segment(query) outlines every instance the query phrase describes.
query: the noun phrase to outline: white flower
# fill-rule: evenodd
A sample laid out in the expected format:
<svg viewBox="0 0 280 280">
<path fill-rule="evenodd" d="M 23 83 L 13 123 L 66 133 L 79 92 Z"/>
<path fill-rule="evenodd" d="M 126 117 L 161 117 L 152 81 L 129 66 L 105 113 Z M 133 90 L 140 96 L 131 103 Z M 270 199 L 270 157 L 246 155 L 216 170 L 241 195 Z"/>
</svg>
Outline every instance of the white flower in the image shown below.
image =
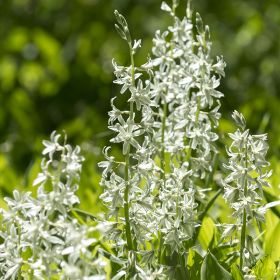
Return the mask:
<svg viewBox="0 0 280 280">
<path fill-rule="evenodd" d="M 43 144 L 46 148 L 43 150 L 42 154 L 44 155 L 49 154 L 50 159 L 52 160 L 53 159 L 53 155 L 56 151 L 60 151 L 64 148 L 58 143 L 58 141 L 61 135 L 60 134 L 56 134 L 56 131 L 53 131 L 51 135 L 51 137 L 50 141 L 46 140 L 43 140 Z"/>
<path fill-rule="evenodd" d="M 116 137 L 110 140 L 112 141 L 110 142 L 117 143 L 123 142 L 123 154 L 126 155 L 129 151 L 129 146 L 131 145 L 136 148 L 140 147 L 138 143 L 135 139 L 135 137 L 137 137 L 141 135 L 144 131 L 139 126 L 134 123 L 133 119 L 129 118 L 126 122 L 121 116 L 119 119 L 120 123 L 115 124 L 114 126 L 110 126 L 109 128 L 114 131 L 118 133 Z"/>
<path fill-rule="evenodd" d="M 75 193 L 77 188 L 83 158 L 80 154 L 80 147 L 72 148 L 69 144 L 61 145 L 58 141 L 60 137 L 53 132 L 51 136 L 51 141 L 43 141 L 46 148 L 42 153 L 48 157 L 42 160 L 42 171 L 34 181 L 34 185 L 40 184 L 36 198 L 31 197 L 31 193 L 21 193 L 14 191 L 14 199 L 6 198 L 8 210 L 1 209 L 2 226 L 0 232 L 1 239 L 0 246 L 0 263 L 1 279 L 17 279 L 20 272 L 24 278 L 29 272 L 34 279 L 43 279 L 55 277 L 59 274 L 61 279 L 89 279 L 98 275 L 99 279 L 105 279 L 104 264 L 92 252 L 91 247 L 97 240 L 89 236 L 97 229 L 85 225 L 81 225 L 70 215 L 70 211 L 79 200 Z M 44 183 L 48 178 L 52 189 L 47 192 L 44 188 Z M 22 254 L 27 251 L 29 258 L 22 259 Z M 21 270 L 22 265 L 29 266 L 29 271 Z M 50 264 L 54 265 L 56 269 L 51 268 Z M 52 159 L 55 155 L 56 160 Z"/>
</svg>

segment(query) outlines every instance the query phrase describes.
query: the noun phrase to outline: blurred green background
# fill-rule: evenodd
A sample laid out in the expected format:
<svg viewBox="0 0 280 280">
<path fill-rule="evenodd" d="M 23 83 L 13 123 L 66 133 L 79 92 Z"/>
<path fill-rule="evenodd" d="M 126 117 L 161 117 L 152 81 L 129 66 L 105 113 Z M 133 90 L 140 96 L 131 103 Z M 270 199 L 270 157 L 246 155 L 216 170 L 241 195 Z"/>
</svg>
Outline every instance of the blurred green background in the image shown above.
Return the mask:
<svg viewBox="0 0 280 280">
<path fill-rule="evenodd" d="M 49 136 L 52 130 L 66 131 L 71 143 L 81 145 L 86 159 L 83 172 L 80 193 L 83 208 L 91 209 L 96 203 L 100 189 L 98 185 L 100 177 L 96 164 L 102 157 L 100 153 L 104 145 L 108 144 L 107 113 L 110 108 L 110 98 L 118 94 L 118 88 L 112 84 L 113 78 L 111 63 L 113 57 L 121 64 L 129 64 L 129 57 L 125 43 L 115 32 L 113 11 L 117 9 L 127 18 L 134 38 L 143 38 L 143 46 L 136 58 L 137 65 L 144 63 L 149 52 L 153 35 L 156 30 L 166 28 L 170 21 L 169 17 L 160 10 L 161 0 L 0 0 L 0 188 L 2 195 L 9 195 L 14 188 L 31 189 L 32 181 L 40 168 L 41 141 Z M 223 55 L 227 64 L 226 77 L 222 82 L 220 90 L 226 94 L 222 104 L 223 118 L 220 129 L 221 135 L 232 128 L 229 117 L 233 109 L 239 109 L 246 117 L 250 128 L 255 132 L 269 132 L 270 154 L 274 168 L 278 167 L 280 136 L 280 62 L 280 0 L 226 0 L 195 0 L 192 4 L 195 11 L 199 11 L 205 23 L 210 26 L 214 55 Z M 178 13 L 182 16 L 185 11 L 186 1 L 181 1 Z M 275 185 L 279 184 L 279 179 L 275 177 Z"/>
</svg>

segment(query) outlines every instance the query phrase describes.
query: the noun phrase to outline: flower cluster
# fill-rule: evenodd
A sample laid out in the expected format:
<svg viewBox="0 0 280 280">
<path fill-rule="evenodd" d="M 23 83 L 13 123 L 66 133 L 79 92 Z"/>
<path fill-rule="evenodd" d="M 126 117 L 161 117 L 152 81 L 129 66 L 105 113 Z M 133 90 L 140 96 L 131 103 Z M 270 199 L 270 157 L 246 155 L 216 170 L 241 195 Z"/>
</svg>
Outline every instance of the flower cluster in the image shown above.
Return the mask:
<svg viewBox="0 0 280 280">
<path fill-rule="evenodd" d="M 240 258 L 242 259 L 246 251 L 248 260 L 251 253 L 245 241 L 246 228 L 252 224 L 254 217 L 259 222 L 264 221 L 264 213 L 266 208 L 262 206 L 264 196 L 262 186 L 270 186 L 267 180 L 271 175 L 271 170 L 267 170 L 269 163 L 265 158 L 268 150 L 268 146 L 266 142 L 267 138 L 266 134 L 256 135 L 251 135 L 248 129 L 246 129 L 246 124 L 243 115 L 235 111 L 232 116 L 234 120 L 239 128 L 233 133 L 228 134 L 233 141 L 227 151 L 229 158 L 229 162 L 224 166 L 230 172 L 224 181 L 224 197 L 225 199 L 233 209 L 233 214 L 237 219 L 239 228 L 241 228 L 241 245 Z M 232 224 L 231 228 L 236 227 Z"/>
<path fill-rule="evenodd" d="M 104 191 L 101 197 L 109 209 L 109 217 L 114 216 L 118 225 L 117 228 L 122 228 L 125 236 L 114 234 L 118 244 L 124 245 L 126 239 L 129 250 L 136 249 L 132 237 L 132 233 L 137 236 L 137 240 L 144 243 L 146 239 L 151 237 L 153 225 L 150 229 L 147 225 L 147 218 L 151 224 L 156 222 L 147 214 L 152 203 L 150 182 L 145 179 L 147 173 L 154 172 L 158 169 L 151 157 L 154 148 L 149 147 L 151 128 L 154 122 L 153 112 L 152 107 L 156 105 L 152 98 L 149 80 L 144 82 L 140 79 L 144 70 L 134 66 L 134 55 L 136 51 L 140 46 L 141 41 L 136 41 L 132 44 L 131 36 L 126 21 L 123 16 L 116 11 L 115 13 L 117 21 L 116 29 L 120 33 L 121 37 L 127 41 L 129 47 L 131 59 L 131 66 L 127 67 L 118 65 L 113 61 L 116 78 L 115 83 L 122 85 L 121 94 L 129 94 L 128 101 L 130 109 L 121 111 L 114 104 L 114 98 L 111 102 L 112 106 L 112 110 L 109 114 L 109 128 L 117 133 L 111 140 L 112 143 L 122 143 L 123 161 L 119 162 L 112 156 L 108 156 L 109 147 L 104 148 L 105 161 L 99 163 L 100 167 L 104 168 L 101 184 L 104 186 Z M 124 209 L 124 219 L 119 218 L 119 212 Z"/>
<path fill-rule="evenodd" d="M 45 148 L 42 153 L 47 157 L 42 160 L 42 171 L 34 181 L 34 185 L 39 185 L 37 192 L 37 198 L 33 198 L 30 193 L 19 193 L 16 189 L 13 193 L 14 198 L 5 198 L 9 210 L 1 209 L 1 222 L 0 235 L 2 240 L 0 246 L 0 271 L 1 279 L 88 279 L 105 279 L 103 270 L 104 261 L 93 254 L 92 250 L 98 241 L 93 235 L 96 230 L 93 226 L 81 225 L 71 214 L 73 206 L 80 202 L 75 193 L 78 188 L 77 184 L 79 180 L 83 158 L 80 154 L 79 146 L 73 149 L 69 144 L 60 145 L 59 141 L 60 135 L 53 132 L 50 141 L 43 141 Z"/>
<path fill-rule="evenodd" d="M 217 126 L 220 115 L 218 111 L 220 106 L 219 100 L 223 95 L 217 89 L 225 64 L 220 56 L 214 63 L 210 53 L 209 28 L 203 26 L 200 16 L 196 16 L 197 36 L 193 30 L 190 8 L 182 20 L 175 15 L 175 10 L 179 2 L 174 0 L 172 9 L 164 1 L 161 8 L 171 14 L 174 24 L 163 32 L 157 31 L 153 43 L 153 56 L 141 67 L 134 66 L 134 56 L 136 49 L 141 46 L 138 40 L 133 43 L 125 19 L 116 11 L 117 24 L 116 28 L 122 38 L 126 40 L 130 49 L 131 66 L 119 66 L 113 60 L 117 84 L 122 86 L 120 94 L 128 94 L 129 109 L 121 111 L 114 105 L 115 98 L 111 100 L 112 110 L 109 114 L 109 128 L 116 133 L 111 142 L 122 143 L 123 161 L 119 162 L 112 156 L 108 155 L 109 147 L 104 149 L 105 160 L 98 165 L 104 169 L 101 184 L 105 187 L 101 197 L 109 209 L 109 217 L 114 215 L 116 223 L 115 233 L 110 232 L 110 238 L 114 238 L 122 248 L 121 252 L 142 250 L 149 241 L 156 248 L 152 241 L 155 235 L 160 241 L 159 248 L 151 253 L 161 263 L 163 251 L 183 253 L 185 249 L 185 242 L 192 238 L 195 229 L 199 222 L 197 218 L 197 208 L 205 195 L 206 175 L 212 172 L 213 156 L 216 151 L 214 143 L 218 138 L 214 130 Z"/>
<path fill-rule="evenodd" d="M 179 1 L 173 1 L 172 8 L 166 3 L 162 2 L 162 9 L 170 13 L 174 23 L 163 32 L 157 30 L 152 51 L 154 56 L 145 66 L 153 71 L 153 78 L 151 84 L 152 95 L 159 105 L 155 120 L 153 139 L 157 153 L 162 161 L 161 168 L 164 175 L 161 179 L 160 198 L 162 207 L 158 213 L 160 219 L 166 224 L 160 229 L 164 236 L 165 243 L 170 245 L 173 250 L 178 251 L 184 248 L 183 242 L 191 238 L 196 225 L 196 209 L 198 205 L 194 200 L 204 198 L 206 174 L 212 173 L 213 154 L 216 152 L 214 143 L 218 138 L 217 134 L 213 131 L 217 126 L 220 116 L 219 110 L 220 104 L 219 99 L 224 95 L 216 90 L 219 85 L 221 76 L 223 76 L 225 64 L 220 56 L 215 63 L 211 57 L 211 45 L 208 26 L 204 26 L 198 13 L 196 17 L 196 36 L 193 30 L 192 17 L 190 8 L 188 7 L 186 16 L 181 20 L 174 14 Z M 171 159 L 168 163 L 170 172 L 166 172 L 167 156 Z"/>
<path fill-rule="evenodd" d="M 232 207 L 234 210 L 234 214 L 241 222 L 244 208 L 245 209 L 250 219 L 255 218 L 259 220 L 263 220 L 263 217 L 258 210 L 263 199 L 262 186 L 269 186 L 267 179 L 271 176 L 271 171 L 266 171 L 266 167 L 268 167 L 269 163 L 265 158 L 268 148 L 266 141 L 267 139 L 267 134 L 257 135 L 251 135 L 248 129 L 245 128 L 245 124 L 244 117 L 239 113 L 235 111 L 233 117 L 240 128 L 234 133 L 229 134 L 230 138 L 233 140 L 231 145 L 227 151 L 229 157 L 229 164 L 224 167 L 231 172 L 229 174 L 225 179 L 225 192 L 224 197 Z"/>
</svg>

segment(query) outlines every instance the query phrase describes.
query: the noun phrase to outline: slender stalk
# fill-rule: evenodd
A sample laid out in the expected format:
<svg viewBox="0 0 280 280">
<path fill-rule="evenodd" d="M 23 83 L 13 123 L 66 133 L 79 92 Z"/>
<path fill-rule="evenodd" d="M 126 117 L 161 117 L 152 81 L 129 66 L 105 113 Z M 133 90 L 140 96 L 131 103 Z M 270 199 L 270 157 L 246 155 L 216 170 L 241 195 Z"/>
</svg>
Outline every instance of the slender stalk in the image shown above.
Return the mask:
<svg viewBox="0 0 280 280">
<path fill-rule="evenodd" d="M 242 225 L 241 236 L 240 257 L 240 269 L 242 272 L 243 264 L 243 254 L 245 247 L 246 232 L 247 224 L 247 217 L 246 208 L 244 208 L 243 211 Z M 247 195 L 247 140 L 246 138 L 245 156 L 245 168 L 246 168 L 244 176 L 244 197 L 248 196 Z"/>
<path fill-rule="evenodd" d="M 133 245 L 131 231 L 130 225 L 129 210 L 129 197 L 128 199 L 129 194 L 129 190 L 130 186 L 129 181 L 129 156 L 126 156 L 125 161 L 126 161 L 125 172 L 125 178 L 126 184 L 124 196 L 124 206 L 125 222 L 126 236 L 128 248 L 128 250 L 133 250 Z"/>
<path fill-rule="evenodd" d="M 18 228 L 18 244 L 21 244 L 21 230 L 19 224 L 17 224 Z M 21 280 L 22 279 L 21 270 L 21 266 L 18 273 L 18 279 Z M 19 252 L 21 256 L 21 249 L 19 249 Z"/>
<path fill-rule="evenodd" d="M 212 165 L 212 169 L 210 173 L 208 175 L 206 179 L 205 186 L 206 190 L 209 187 L 213 180 L 213 177 L 218 166 L 218 153 L 215 152 L 213 158 Z"/>
<path fill-rule="evenodd" d="M 161 136 L 161 148 L 160 163 L 160 167 L 162 171 L 161 176 L 161 178 L 163 182 L 163 187 L 165 187 L 165 164 L 166 166 L 165 159 L 165 145 L 164 147 L 165 137 L 166 122 L 167 114 L 167 105 L 166 100 L 164 100 L 163 115 L 162 123 Z M 162 189 L 161 185 L 160 187 L 160 191 Z"/>
<path fill-rule="evenodd" d="M 124 208 L 125 222 L 126 236 L 128 248 L 128 250 L 133 250 L 135 249 L 133 245 L 132 238 L 130 223 L 129 210 L 129 193 L 130 185 L 129 180 L 130 180 L 129 176 L 130 160 L 129 152 L 130 154 L 130 147 L 129 145 L 128 150 L 128 151 L 125 157 L 125 177 L 126 185 L 124 195 Z M 135 86 L 135 70 L 133 52 L 131 43 L 129 43 L 130 56 L 131 60 L 131 82 L 132 86 Z M 130 102 L 130 104 L 129 119 L 132 120 L 133 116 L 133 102 Z"/>
<path fill-rule="evenodd" d="M 197 100 L 197 108 L 195 118 L 195 124 L 193 125 L 197 126 L 199 118 L 200 112 L 200 99 L 201 101 L 200 95 Z M 190 163 L 188 164 L 191 164 L 190 160 L 192 155 L 192 151 L 191 147 L 192 143 L 192 139 L 190 139 L 189 142 L 189 147 L 186 154 L 186 161 Z"/>
<path fill-rule="evenodd" d="M 165 130 L 166 126 L 167 110 L 167 104 L 165 99 L 164 98 L 163 115 L 162 123 L 161 136 L 161 145 L 160 163 L 160 167 L 162 171 L 160 176 L 163 183 L 163 188 L 165 188 L 165 164 L 166 166 L 165 159 L 165 148 L 164 144 L 165 140 Z M 160 230 L 159 233 L 159 248 L 158 259 L 158 263 L 161 263 L 162 251 L 163 244 L 163 240 Z M 159 186 L 159 191 L 161 191 L 162 187 L 162 185 Z"/>
<path fill-rule="evenodd" d="M 200 105 L 201 101 L 201 97 L 199 96 L 198 95 L 197 102 L 197 108 L 195 121 L 195 125 L 197 125 L 199 118 L 201 103 Z"/>
<path fill-rule="evenodd" d="M 245 208 L 243 211 L 242 231 L 241 232 L 241 239 L 240 256 L 240 269 L 242 272 L 243 262 L 243 253 L 245 246 L 246 229 L 246 220 L 247 216 Z"/>
<path fill-rule="evenodd" d="M 180 260 L 180 263 L 182 272 L 184 279 L 188 279 L 188 273 L 185 263 L 185 256 L 184 254 L 181 256 L 179 256 Z"/>
<path fill-rule="evenodd" d="M 161 262 L 162 254 L 163 240 L 161 232 L 159 231 L 158 235 L 159 241 L 159 245 L 158 260 L 159 265 Z"/>
</svg>

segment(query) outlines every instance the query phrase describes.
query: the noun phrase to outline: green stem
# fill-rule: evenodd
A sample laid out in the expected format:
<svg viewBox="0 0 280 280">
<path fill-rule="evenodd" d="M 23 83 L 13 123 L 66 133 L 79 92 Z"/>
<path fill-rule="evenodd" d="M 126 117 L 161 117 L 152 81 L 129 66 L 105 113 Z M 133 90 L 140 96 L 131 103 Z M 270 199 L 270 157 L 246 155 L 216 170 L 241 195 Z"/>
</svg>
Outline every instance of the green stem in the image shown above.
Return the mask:
<svg viewBox="0 0 280 280">
<path fill-rule="evenodd" d="M 127 154 L 125 156 L 125 177 L 126 185 L 124 195 L 124 205 L 125 225 L 126 235 L 128 250 L 134 250 L 133 246 L 131 230 L 130 224 L 129 209 L 129 193 L 130 185 L 129 180 L 130 156 L 129 157 L 130 151 L 130 147 L 129 145 Z M 135 85 L 135 70 L 133 52 L 131 43 L 129 43 L 130 54 L 131 62 L 131 83 L 134 88 Z M 130 106 L 129 119 L 132 120 L 133 118 L 133 102 L 130 102 Z"/>
<path fill-rule="evenodd" d="M 130 42 L 129 44 L 130 55 L 131 65 L 131 83 L 134 88 L 135 85 L 135 69 L 134 56 L 132 46 Z M 133 105 L 133 102 L 131 102 L 129 103 Z M 132 112 L 133 114 L 133 111 Z"/>
<path fill-rule="evenodd" d="M 199 118 L 201 103 L 200 105 L 201 101 L 201 97 L 199 96 L 198 95 L 197 102 L 197 108 L 195 121 L 195 125 L 197 125 Z"/>
<path fill-rule="evenodd" d="M 242 225 L 241 236 L 240 256 L 240 269 L 242 272 L 243 264 L 243 255 L 245 247 L 246 235 L 247 221 L 247 217 L 246 208 L 244 208 L 243 211 Z M 247 163 L 247 140 L 246 138 L 245 156 L 245 168 L 246 168 L 244 176 L 244 196 L 246 199 L 247 193 Z"/>
<path fill-rule="evenodd" d="M 185 263 L 185 256 L 184 254 L 181 256 L 179 255 L 181 267 L 181 269 L 184 279 L 188 279 L 188 274 L 187 269 Z"/>
<path fill-rule="evenodd" d="M 177 188 L 177 192 L 176 196 L 177 194 L 176 203 L 176 219 L 178 217 L 179 211 L 179 203 L 180 189 L 180 184 L 178 184 Z"/>
<path fill-rule="evenodd" d="M 162 181 L 163 179 L 163 187 L 165 187 L 165 164 L 166 166 L 165 159 L 165 145 L 164 147 L 165 137 L 166 122 L 167 114 L 167 104 L 165 100 L 164 99 L 164 104 L 163 111 L 164 109 L 163 113 L 164 113 L 162 121 L 161 139 L 161 146 L 162 144 L 161 150 L 160 163 L 160 167 L 162 171 L 161 176 Z M 160 185 L 160 189 L 161 191 L 161 187 Z"/>
<path fill-rule="evenodd" d="M 165 99 L 164 98 L 163 115 L 162 123 L 161 138 L 161 145 L 160 164 L 161 172 L 162 170 L 160 177 L 161 175 L 161 179 L 163 182 L 163 188 L 165 188 L 165 164 L 166 166 L 165 159 L 165 145 L 164 147 L 165 137 L 166 120 L 167 116 L 167 104 Z M 159 248 L 158 259 L 158 263 L 161 263 L 162 251 L 163 244 L 163 240 L 161 232 L 159 230 Z M 159 191 L 161 191 L 162 187 L 160 184 Z"/>
<path fill-rule="evenodd" d="M 191 146 L 192 144 L 192 139 L 190 139 L 189 142 L 189 147 L 186 154 L 186 160 L 189 164 L 190 165 L 191 165 L 190 158 L 191 160 L 192 152 Z M 195 127 L 197 126 L 199 118 L 200 112 L 200 99 L 201 101 L 200 95 L 197 100 L 197 105 L 198 103 L 197 107 L 195 119 Z M 187 142 L 186 140 L 185 142 Z M 189 167 L 190 169 L 190 166 Z"/>
<path fill-rule="evenodd" d="M 16 222 L 18 233 L 18 240 L 19 252 L 20 256 L 22 252 L 20 248 L 21 248 L 21 229 L 19 223 Z M 18 279 L 20 280 L 22 279 L 21 270 L 21 266 L 18 272 Z"/>
<path fill-rule="evenodd" d="M 130 186 L 129 181 L 129 154 L 128 154 L 125 159 L 126 163 L 125 170 L 125 178 L 126 184 L 124 196 L 124 206 L 125 222 L 126 236 L 128 248 L 128 250 L 133 250 L 133 245 L 131 231 L 130 225 L 129 208 L 129 190 Z"/>
<path fill-rule="evenodd" d="M 181 257 L 181 263 L 184 276 L 184 279 L 189 279 L 188 272 L 188 270 L 186 266 L 185 256 L 184 253 Z"/>
<path fill-rule="evenodd" d="M 206 181 L 205 186 L 206 190 L 211 184 L 212 183 L 215 172 L 217 170 L 218 164 L 218 153 L 215 152 L 213 158 L 212 165 L 212 169 L 211 171 L 208 175 Z"/>
<path fill-rule="evenodd" d="M 244 207 L 243 212 L 243 220 L 241 236 L 241 240 L 240 255 L 240 269 L 242 272 L 243 262 L 243 253 L 245 246 L 246 229 L 246 211 Z"/>
<path fill-rule="evenodd" d="M 162 260 L 161 261 L 162 255 L 163 240 L 161 232 L 159 231 L 158 235 L 159 241 L 159 248 L 158 259 L 158 263 L 161 264 Z"/>
</svg>

